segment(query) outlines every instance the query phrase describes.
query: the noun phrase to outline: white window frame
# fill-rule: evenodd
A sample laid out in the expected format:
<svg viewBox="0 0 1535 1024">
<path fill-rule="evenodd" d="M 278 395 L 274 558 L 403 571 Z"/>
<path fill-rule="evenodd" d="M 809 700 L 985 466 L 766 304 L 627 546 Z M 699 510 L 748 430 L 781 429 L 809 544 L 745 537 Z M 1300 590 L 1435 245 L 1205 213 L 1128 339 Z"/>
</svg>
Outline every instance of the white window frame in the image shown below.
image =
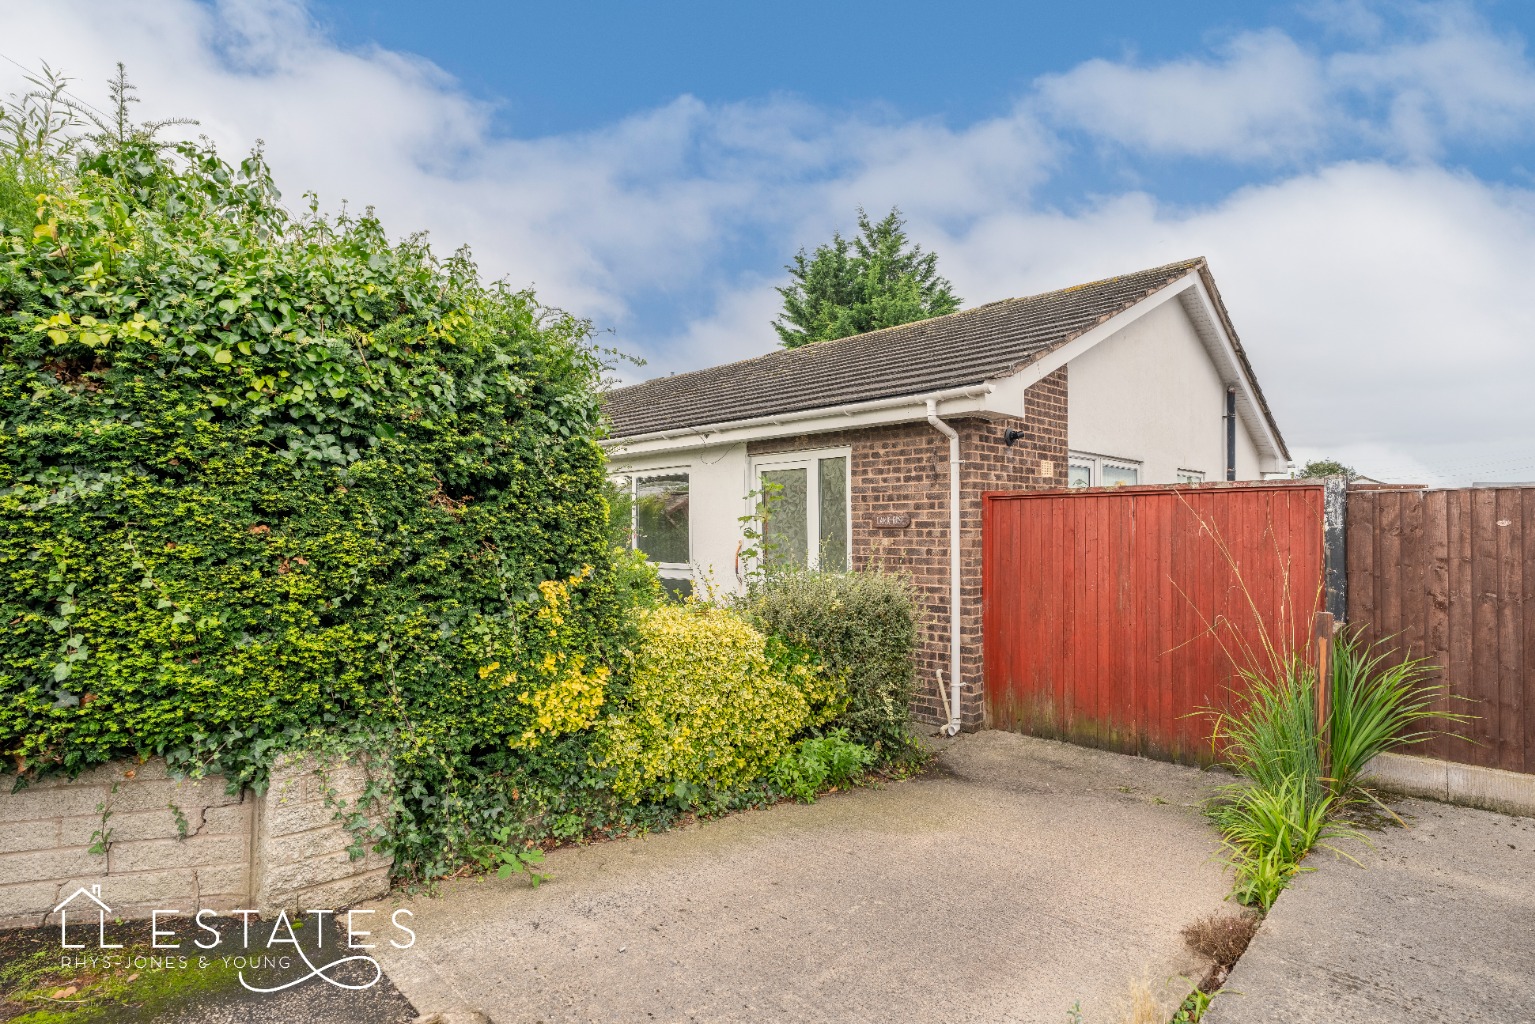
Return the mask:
<svg viewBox="0 0 1535 1024">
<path fill-rule="evenodd" d="M 1068 482 L 1071 468 L 1084 465 L 1089 471 L 1089 487 L 1103 487 L 1103 469 L 1114 468 L 1132 470 L 1136 472 L 1136 485 L 1145 484 L 1143 463 L 1137 460 L 1075 451 L 1070 451 L 1068 455 Z"/>
<path fill-rule="evenodd" d="M 692 470 L 691 463 L 675 466 L 651 468 L 621 472 L 611 474 L 611 478 L 627 478 L 630 501 L 629 549 L 638 551 L 638 513 L 637 484 L 642 479 L 663 476 L 687 476 L 689 489 L 688 518 L 688 563 L 652 561 L 662 578 L 691 581 L 694 576 L 692 562 L 694 530 L 693 519 Z"/>
<path fill-rule="evenodd" d="M 1206 475 L 1203 471 L 1180 468 L 1176 471 L 1177 483 L 1184 485 L 1200 484 L 1206 481 Z"/>
<path fill-rule="evenodd" d="M 749 461 L 749 490 L 760 496 L 763 471 L 802 468 L 807 471 L 807 549 L 808 568 L 819 570 L 820 548 L 820 525 L 819 460 L 842 457 L 845 461 L 846 527 L 848 569 L 852 566 L 853 544 L 852 513 L 853 497 L 851 483 L 852 451 L 850 447 L 832 447 L 753 457 Z M 755 514 L 758 497 L 750 495 L 746 498 L 746 516 Z M 760 564 L 760 555 L 755 561 Z"/>
</svg>

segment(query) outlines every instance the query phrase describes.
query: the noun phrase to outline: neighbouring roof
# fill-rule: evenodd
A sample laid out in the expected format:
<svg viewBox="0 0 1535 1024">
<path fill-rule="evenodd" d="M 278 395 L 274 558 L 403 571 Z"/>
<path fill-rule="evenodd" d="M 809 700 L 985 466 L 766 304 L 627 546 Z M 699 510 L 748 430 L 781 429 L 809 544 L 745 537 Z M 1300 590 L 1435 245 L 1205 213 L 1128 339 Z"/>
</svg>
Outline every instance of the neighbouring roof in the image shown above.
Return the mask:
<svg viewBox="0 0 1535 1024">
<path fill-rule="evenodd" d="M 1045 353 L 1121 313 L 1160 289 L 1194 272 L 1202 272 L 1224 320 L 1226 315 L 1202 257 L 1036 295 L 999 301 L 947 315 L 687 373 L 677 374 L 614 390 L 605 395 L 604 406 L 615 437 L 625 437 L 964 387 L 1009 375 Z M 1257 385 L 1238 343 L 1238 351 L 1250 379 Z"/>
</svg>

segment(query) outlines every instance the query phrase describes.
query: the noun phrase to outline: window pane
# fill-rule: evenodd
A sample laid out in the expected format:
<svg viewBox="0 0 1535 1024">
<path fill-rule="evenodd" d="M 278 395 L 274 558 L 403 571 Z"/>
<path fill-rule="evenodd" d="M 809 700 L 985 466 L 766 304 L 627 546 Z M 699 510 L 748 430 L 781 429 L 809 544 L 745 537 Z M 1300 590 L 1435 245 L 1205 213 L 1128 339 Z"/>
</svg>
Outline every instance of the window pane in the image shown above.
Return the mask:
<svg viewBox="0 0 1535 1024">
<path fill-rule="evenodd" d="M 687 564 L 690 560 L 688 477 L 685 473 L 641 478 L 636 481 L 636 547 L 655 562 Z"/>
<path fill-rule="evenodd" d="M 609 545 L 627 548 L 633 547 L 634 539 L 634 513 L 633 482 L 627 474 L 608 477 L 608 485 L 606 495 L 609 505 Z"/>
<path fill-rule="evenodd" d="M 848 567 L 847 506 L 847 457 L 819 459 L 819 485 L 820 569 L 832 571 L 845 571 Z"/>
<path fill-rule="evenodd" d="M 764 563 L 770 566 L 803 566 L 807 564 L 808 544 L 808 471 L 803 468 L 764 470 L 760 476 L 767 503 L 764 526 Z"/>
<path fill-rule="evenodd" d="M 1068 486 L 1072 488 L 1085 488 L 1091 486 L 1091 466 L 1087 464 L 1074 462 L 1069 464 L 1068 481 Z"/>
<path fill-rule="evenodd" d="M 1102 470 L 1103 486 L 1117 486 L 1134 485 L 1138 483 L 1138 468 L 1126 466 L 1117 466 L 1105 463 Z"/>
<path fill-rule="evenodd" d="M 678 579 L 662 577 L 659 581 L 664 594 L 674 600 L 681 602 L 693 595 L 693 583 L 691 579 Z"/>
<path fill-rule="evenodd" d="M 1177 475 L 1177 479 L 1180 484 L 1197 484 L 1203 482 L 1204 476 L 1203 472 L 1180 470 Z"/>
</svg>

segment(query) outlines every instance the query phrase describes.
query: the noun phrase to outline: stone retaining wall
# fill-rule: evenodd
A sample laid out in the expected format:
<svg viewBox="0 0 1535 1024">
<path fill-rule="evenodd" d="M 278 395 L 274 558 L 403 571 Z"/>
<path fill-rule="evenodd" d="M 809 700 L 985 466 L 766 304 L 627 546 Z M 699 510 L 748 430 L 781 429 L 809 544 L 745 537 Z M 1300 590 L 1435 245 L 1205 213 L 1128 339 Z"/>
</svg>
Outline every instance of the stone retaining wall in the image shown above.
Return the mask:
<svg viewBox="0 0 1535 1024">
<path fill-rule="evenodd" d="M 100 886 L 101 898 L 122 918 L 146 917 L 154 909 L 177 911 L 255 909 L 269 915 L 281 907 L 336 908 L 386 894 L 391 861 L 372 852 L 354 861 L 347 851 L 354 841 L 324 797 L 328 786 L 349 809 L 368 783 L 368 771 L 361 762 L 341 762 L 320 771 L 312 758 L 287 756 L 274 765 L 268 792 L 258 797 L 249 789 L 231 795 L 222 776 L 193 781 L 171 777 L 163 760 L 113 762 L 88 771 L 74 780 L 48 779 L 13 792 L 14 778 L 0 779 L 0 928 L 46 923 L 54 907 L 81 887 Z"/>
</svg>

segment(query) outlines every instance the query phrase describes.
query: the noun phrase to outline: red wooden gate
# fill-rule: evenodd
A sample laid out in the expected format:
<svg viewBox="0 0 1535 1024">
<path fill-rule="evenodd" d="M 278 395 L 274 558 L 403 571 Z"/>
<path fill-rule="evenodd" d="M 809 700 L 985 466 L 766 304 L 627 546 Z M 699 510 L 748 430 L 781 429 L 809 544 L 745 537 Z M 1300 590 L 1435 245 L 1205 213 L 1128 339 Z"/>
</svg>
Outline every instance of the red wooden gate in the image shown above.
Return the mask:
<svg viewBox="0 0 1535 1024">
<path fill-rule="evenodd" d="M 1267 650 L 1303 650 L 1323 598 L 1324 498 L 1321 484 L 1284 484 L 1153 487 L 986 494 L 983 515 L 983 592 L 985 688 L 990 725 L 1127 752 L 1188 762 L 1211 761 L 1209 717 L 1203 709 L 1227 706 L 1233 691 L 1242 689 L 1236 663 L 1267 663 Z"/>
</svg>

